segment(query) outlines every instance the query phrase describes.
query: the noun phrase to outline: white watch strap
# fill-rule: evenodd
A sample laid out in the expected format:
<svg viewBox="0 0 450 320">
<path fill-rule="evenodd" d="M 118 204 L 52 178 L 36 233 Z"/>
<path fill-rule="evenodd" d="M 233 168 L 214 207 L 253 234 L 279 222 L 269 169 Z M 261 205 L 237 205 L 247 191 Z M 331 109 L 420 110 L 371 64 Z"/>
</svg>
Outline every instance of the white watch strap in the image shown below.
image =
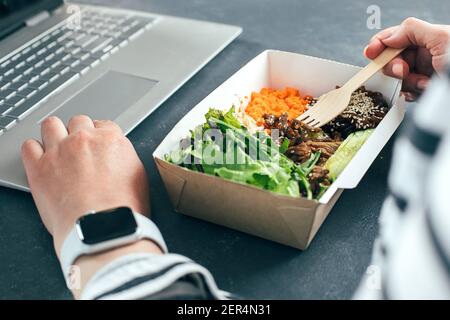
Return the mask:
<svg viewBox="0 0 450 320">
<path fill-rule="evenodd" d="M 104 251 L 118 247 L 144 239 L 149 239 L 156 243 L 164 253 L 168 252 L 165 242 L 161 233 L 156 225 L 148 218 L 143 215 L 137 213 L 133 213 L 138 226 L 137 233 L 133 238 L 118 239 L 97 245 L 90 246 L 82 242 L 75 227 L 74 227 L 65 240 L 62 247 L 60 259 L 62 270 L 66 279 L 69 283 L 69 278 L 72 266 L 76 259 L 82 255 L 98 253 L 99 252 Z"/>
</svg>

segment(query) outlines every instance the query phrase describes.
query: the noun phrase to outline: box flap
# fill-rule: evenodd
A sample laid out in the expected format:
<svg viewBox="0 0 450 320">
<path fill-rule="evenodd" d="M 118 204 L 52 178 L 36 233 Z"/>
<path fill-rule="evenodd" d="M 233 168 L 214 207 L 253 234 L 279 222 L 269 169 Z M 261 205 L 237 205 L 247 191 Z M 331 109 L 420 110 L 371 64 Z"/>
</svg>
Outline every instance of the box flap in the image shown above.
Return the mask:
<svg viewBox="0 0 450 320">
<path fill-rule="evenodd" d="M 164 182 L 165 186 L 175 210 L 178 211 L 179 204 L 182 193 L 186 183 L 186 180 L 179 176 L 174 171 L 170 169 L 170 164 L 160 159 L 155 158 L 156 163 L 162 178 Z"/>
</svg>

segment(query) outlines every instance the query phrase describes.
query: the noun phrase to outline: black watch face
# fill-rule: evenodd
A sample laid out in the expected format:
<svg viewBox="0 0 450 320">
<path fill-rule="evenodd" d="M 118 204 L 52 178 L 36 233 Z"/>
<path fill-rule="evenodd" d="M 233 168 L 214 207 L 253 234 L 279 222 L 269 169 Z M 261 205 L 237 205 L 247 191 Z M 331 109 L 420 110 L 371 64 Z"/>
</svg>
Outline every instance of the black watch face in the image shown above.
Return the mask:
<svg viewBox="0 0 450 320">
<path fill-rule="evenodd" d="M 131 209 L 124 207 L 113 210 L 109 212 L 101 212 L 84 216 L 78 220 L 79 227 L 82 234 L 82 241 L 87 244 L 91 245 L 118 238 L 134 234 L 137 230 L 137 224 L 135 218 Z"/>
</svg>

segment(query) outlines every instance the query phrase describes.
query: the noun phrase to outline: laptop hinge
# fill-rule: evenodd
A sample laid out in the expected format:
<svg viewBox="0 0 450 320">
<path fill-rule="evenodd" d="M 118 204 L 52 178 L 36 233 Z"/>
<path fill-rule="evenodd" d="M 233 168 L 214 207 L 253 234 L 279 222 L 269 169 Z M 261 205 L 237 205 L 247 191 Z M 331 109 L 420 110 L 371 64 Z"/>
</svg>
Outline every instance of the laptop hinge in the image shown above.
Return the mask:
<svg viewBox="0 0 450 320">
<path fill-rule="evenodd" d="M 25 21 L 25 24 L 30 27 L 36 26 L 38 24 L 50 17 L 50 13 L 47 11 L 42 11 L 30 18 Z"/>
</svg>

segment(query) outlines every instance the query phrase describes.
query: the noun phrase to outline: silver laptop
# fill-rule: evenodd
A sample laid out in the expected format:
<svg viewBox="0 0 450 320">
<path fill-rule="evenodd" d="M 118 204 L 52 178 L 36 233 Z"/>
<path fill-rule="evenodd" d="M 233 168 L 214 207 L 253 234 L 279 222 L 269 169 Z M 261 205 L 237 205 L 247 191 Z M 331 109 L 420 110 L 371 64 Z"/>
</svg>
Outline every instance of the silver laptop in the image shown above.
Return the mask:
<svg viewBox="0 0 450 320">
<path fill-rule="evenodd" d="M 241 28 L 232 26 L 120 9 L 65 3 L 61 0 L 1 0 L 0 8 L 0 185 L 28 191 L 28 187 L 20 156 L 20 146 L 26 138 L 40 138 L 40 122 L 50 115 L 56 115 L 66 122 L 74 115 L 86 114 L 95 119 L 108 119 L 116 121 L 127 134 L 201 68 L 242 32 Z"/>
</svg>

